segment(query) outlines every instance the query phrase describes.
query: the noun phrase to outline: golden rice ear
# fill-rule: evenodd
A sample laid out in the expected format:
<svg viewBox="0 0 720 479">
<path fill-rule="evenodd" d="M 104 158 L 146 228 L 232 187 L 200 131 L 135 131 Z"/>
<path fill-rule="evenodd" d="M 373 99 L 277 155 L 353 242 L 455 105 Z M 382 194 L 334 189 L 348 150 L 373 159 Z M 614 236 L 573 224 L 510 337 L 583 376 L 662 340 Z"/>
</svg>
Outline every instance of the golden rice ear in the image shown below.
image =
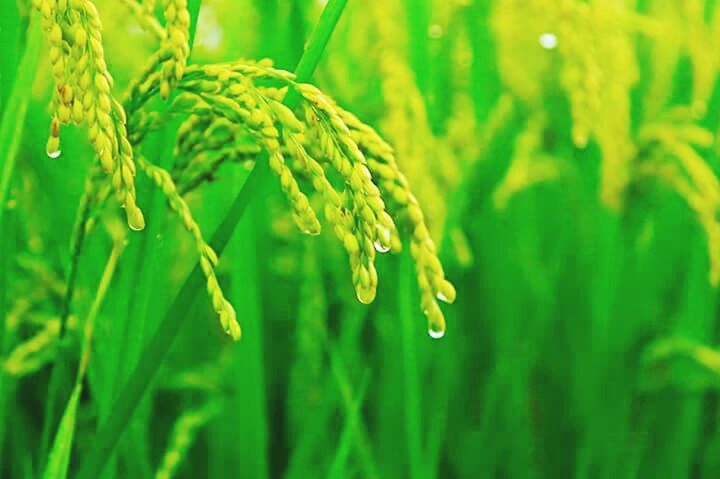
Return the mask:
<svg viewBox="0 0 720 479">
<path fill-rule="evenodd" d="M 190 52 L 189 40 L 190 18 L 187 6 L 187 0 L 164 0 L 163 5 L 165 18 L 167 23 L 162 48 L 169 52 L 168 59 L 160 65 L 161 78 L 160 85 L 160 96 L 164 99 L 168 99 L 171 89 L 182 79 Z"/>
<path fill-rule="evenodd" d="M 493 192 L 492 198 L 494 207 L 498 210 L 504 210 L 516 194 L 539 183 L 557 178 L 560 174 L 560 168 L 558 160 L 542 153 L 542 140 L 546 125 L 546 121 L 540 114 L 531 117 L 517 135 L 514 142 L 513 155 L 508 169 L 505 175 Z"/>
<path fill-rule="evenodd" d="M 119 203 L 128 209 L 128 222 L 132 228 L 141 228 L 144 224 L 142 213 L 136 205 L 134 177 L 135 171 L 132 148 L 128 140 L 123 107 L 111 95 L 112 79 L 105 63 L 100 20 L 96 7 L 90 0 L 77 0 L 59 2 L 48 0 L 37 0 L 34 5 L 41 12 L 42 24 L 50 43 L 50 59 L 56 87 L 51 106 L 53 122 L 47 146 L 48 156 L 58 157 L 60 153 L 59 123 L 86 124 L 90 142 L 105 172 L 110 175 Z"/>
<path fill-rule="evenodd" d="M 709 282 L 714 286 L 720 284 L 720 212 L 720 183 L 711 166 L 696 149 L 710 146 L 715 138 L 711 132 L 693 123 L 692 117 L 676 117 L 677 111 L 667 118 L 660 121 L 648 123 L 641 128 L 638 136 L 640 147 L 651 151 L 636 168 L 636 174 L 640 177 L 652 177 L 660 180 L 676 192 L 694 212 L 698 222 L 703 228 L 707 242 L 709 261 Z"/>
<path fill-rule="evenodd" d="M 169 479 L 176 476 L 178 469 L 187 455 L 190 448 L 197 434 L 199 429 L 205 425 L 215 417 L 221 410 L 218 402 L 210 402 L 199 408 L 186 410 L 177 420 L 174 425 L 168 441 L 167 447 L 155 476 L 158 479 Z"/>
<path fill-rule="evenodd" d="M 431 336 L 436 338 L 443 337 L 445 330 L 445 321 L 442 311 L 438 305 L 437 300 L 449 303 L 454 302 L 456 295 L 455 288 L 446 278 L 428 229 L 425 223 L 424 215 L 415 196 L 410 189 L 406 178 L 399 168 L 392 147 L 372 128 L 364 124 L 353 115 L 336 106 L 340 117 L 348 126 L 351 135 L 367 159 L 367 165 L 372 175 L 373 181 L 378 185 L 380 195 L 387 200 L 389 212 L 393 215 L 399 226 L 410 233 L 410 252 L 415 264 L 417 282 L 421 295 L 421 309 L 428 319 L 428 331 Z M 391 244 L 397 243 L 393 250 L 400 249 L 397 229 L 391 233 Z"/>
<path fill-rule="evenodd" d="M 150 163 L 141 157 L 138 160 L 141 169 L 151 180 L 167 199 L 171 209 L 178 217 L 186 230 L 190 232 L 193 237 L 201 268 L 206 278 L 207 291 L 214 309 L 218 315 L 221 326 L 235 341 L 240 339 L 240 326 L 237 321 L 235 310 L 225 297 L 215 274 L 215 268 L 218 263 L 217 253 L 205 242 L 199 227 L 195 221 L 187 204 L 178 192 L 175 184 L 167 171 Z"/>
</svg>

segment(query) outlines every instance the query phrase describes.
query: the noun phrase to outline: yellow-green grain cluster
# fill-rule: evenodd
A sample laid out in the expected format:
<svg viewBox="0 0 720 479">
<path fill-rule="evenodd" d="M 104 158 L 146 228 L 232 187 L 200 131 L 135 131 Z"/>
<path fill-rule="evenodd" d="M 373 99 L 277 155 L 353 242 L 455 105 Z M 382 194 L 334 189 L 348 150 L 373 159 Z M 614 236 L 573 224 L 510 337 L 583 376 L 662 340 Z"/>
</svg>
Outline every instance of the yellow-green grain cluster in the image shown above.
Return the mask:
<svg viewBox="0 0 720 479">
<path fill-rule="evenodd" d="M 641 129 L 638 136 L 639 143 L 649 153 L 638 168 L 639 175 L 657 178 L 672 188 L 688 205 L 693 211 L 706 236 L 709 255 L 709 278 L 712 285 L 720 285 L 720 184 L 710 165 L 704 160 L 699 150 L 709 149 L 716 139 L 710 131 L 693 123 L 693 110 L 685 108 L 670 112 L 656 121 L 645 124 Z"/>
<path fill-rule="evenodd" d="M 181 196 L 214 176 L 220 165 L 228 161 L 267 161 L 287 199 L 294 221 L 302 232 L 313 235 L 320 234 L 321 224 L 306 192 L 300 187 L 306 180 L 322 201 L 324 216 L 348 254 L 354 288 L 359 301 L 367 304 L 374 300 L 379 285 L 375 262 L 377 252 L 400 251 L 401 243 L 394 219 L 386 209 L 386 201 L 393 201 L 402 206 L 397 210 L 412 235 L 411 252 L 417 265 L 418 283 L 423 293 L 422 308 L 428 316 L 432 333 L 439 336 L 446 326 L 436 298 L 453 302 L 455 291 L 446 280 L 422 213 L 395 161 L 389 146 L 359 120 L 336 106 L 334 101 L 313 85 L 297 83 L 292 74 L 273 67 L 270 61 L 237 61 L 231 63 L 187 66 L 182 74 L 174 75 L 174 86 L 178 92 L 163 114 L 152 110 L 149 101 L 155 92 L 166 97 L 168 62 L 179 60 L 162 47 L 148 64 L 143 74 L 132 84 L 126 101 L 135 143 L 139 143 L 152 131 L 166 124 L 170 116 L 185 116 L 179 129 L 172 175 L 143 160 L 143 168 L 168 197 L 171 206 L 198 240 L 198 250 L 202 258 L 205 245 Z M 222 318 L 225 302 L 210 268 L 204 268 L 213 305 Z M 294 112 L 282 103 L 289 91 L 300 96 L 300 103 Z M 234 335 L 234 319 L 229 323 L 223 320 L 223 327 Z M 203 264 L 215 265 L 206 257 Z M 378 150 L 372 150 L 372 145 L 381 145 Z M 379 187 L 384 180 L 386 189 Z"/>
<path fill-rule="evenodd" d="M 631 164 L 636 152 L 631 130 L 631 90 L 640 77 L 632 46 L 632 35 L 645 25 L 641 19 L 629 16 L 621 6 L 607 2 L 582 2 L 575 0 L 563 0 L 559 2 L 500 0 L 495 4 L 492 20 L 500 54 L 500 74 L 515 94 L 531 107 L 540 107 L 548 92 L 547 85 L 557 85 L 565 91 L 569 101 L 572 123 L 570 138 L 576 148 L 583 149 L 594 139 L 602 153 L 600 196 L 605 205 L 614 210 L 619 210 L 622 206 L 626 188 L 630 180 Z M 553 77 L 555 63 L 559 65 L 559 74 Z"/>
<path fill-rule="evenodd" d="M 35 0 L 35 6 L 42 14 L 42 25 L 46 32 L 50 45 L 49 56 L 56 86 L 51 107 L 52 118 L 47 150 L 49 156 L 56 159 L 60 154 L 60 124 L 87 125 L 89 139 L 104 171 L 109 174 L 119 202 L 126 210 L 128 224 L 132 229 L 141 230 L 145 224 L 142 212 L 136 204 L 135 185 L 135 166 L 132 147 L 128 139 L 124 109 L 111 94 L 112 78 L 107 68 L 102 41 L 100 17 L 95 6 L 90 0 Z"/>
<path fill-rule="evenodd" d="M 215 274 L 215 268 L 218 262 L 218 257 L 212 248 L 205 242 L 199 227 L 195 221 L 189 208 L 184 200 L 177 191 L 175 184 L 167 171 L 140 158 L 139 163 L 141 168 L 159 189 L 168 200 L 171 209 L 178 216 L 186 230 L 190 232 L 196 242 L 196 248 L 200 261 L 201 268 L 206 278 L 206 287 L 213 307 L 218 315 L 222 328 L 235 340 L 240 339 L 241 330 L 236 318 L 235 309 L 225 297 Z"/>
<path fill-rule="evenodd" d="M 201 407 L 185 411 L 177 420 L 174 425 L 170 436 L 168 445 L 159 467 L 155 475 L 155 479 L 169 479 L 174 477 L 179 467 L 187 454 L 190 447 L 199 429 L 209 422 L 213 417 L 219 413 L 220 409 L 218 402 L 211 402 Z"/>
<path fill-rule="evenodd" d="M 513 156 L 509 167 L 504 177 L 494 190 L 492 198 L 494 206 L 498 209 L 505 209 L 514 195 L 536 184 L 556 178 L 560 173 L 558 164 L 556 160 L 543 153 L 543 136 L 546 126 L 546 120 L 538 116 L 529 119 L 524 129 L 519 132 L 515 141 Z"/>
<path fill-rule="evenodd" d="M 162 65 L 161 69 L 162 79 L 160 85 L 160 94 L 162 98 L 168 98 L 172 87 L 182 78 L 190 52 L 189 39 L 190 16 L 187 7 L 187 0 L 163 0 L 164 15 L 166 22 L 166 35 L 162 46 L 170 53 L 169 57 Z"/>
<path fill-rule="evenodd" d="M 438 256 L 436 248 L 425 222 L 424 215 L 415 196 L 411 191 L 405 175 L 400 171 L 392 148 L 370 127 L 361 122 L 349 112 L 343 112 L 343 118 L 349 126 L 357 144 L 363 149 L 368 160 L 368 166 L 377 180 L 380 190 L 390 203 L 400 225 L 410 233 L 410 251 L 415 263 L 416 277 L 421 296 L 421 307 L 428 320 L 428 326 L 431 336 L 440 337 L 444 334 L 446 327 L 444 316 L 436 300 L 451 303 L 455 301 L 456 293 L 454 286 L 447 280 Z"/>
</svg>

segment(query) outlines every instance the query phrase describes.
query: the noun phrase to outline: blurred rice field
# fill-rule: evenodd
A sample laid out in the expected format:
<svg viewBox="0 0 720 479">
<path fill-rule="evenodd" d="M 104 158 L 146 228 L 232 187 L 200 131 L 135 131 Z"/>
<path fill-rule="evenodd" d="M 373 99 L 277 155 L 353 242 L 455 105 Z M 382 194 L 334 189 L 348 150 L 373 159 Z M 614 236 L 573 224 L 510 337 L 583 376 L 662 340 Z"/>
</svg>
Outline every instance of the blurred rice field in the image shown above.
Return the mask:
<svg viewBox="0 0 720 479">
<path fill-rule="evenodd" d="M 0 478 L 285 478 L 442 479 L 465 478 L 720 478 L 720 317 L 717 310 L 720 279 L 720 3 L 708 0 L 1 0 L 0 28 Z M 319 178 L 334 164 L 331 149 L 358 163 Z M 359 226 L 344 230 L 331 211 L 340 211 Z M 217 84 L 238 97 L 234 111 Z M 361 228 L 368 216 L 378 221 L 378 231 Z M 318 171 L 310 160 L 318 155 L 330 158 Z M 397 227 L 382 223 L 385 205 Z M 208 111 L 226 119 L 212 124 Z"/>
</svg>

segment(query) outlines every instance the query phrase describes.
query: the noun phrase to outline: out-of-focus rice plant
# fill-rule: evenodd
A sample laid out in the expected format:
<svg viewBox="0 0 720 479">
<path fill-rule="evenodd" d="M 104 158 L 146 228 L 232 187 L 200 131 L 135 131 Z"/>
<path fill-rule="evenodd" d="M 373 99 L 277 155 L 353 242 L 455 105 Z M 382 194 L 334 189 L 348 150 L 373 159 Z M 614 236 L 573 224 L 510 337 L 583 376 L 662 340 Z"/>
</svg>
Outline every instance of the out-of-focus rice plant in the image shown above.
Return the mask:
<svg viewBox="0 0 720 479">
<path fill-rule="evenodd" d="M 720 8 L 714 0 L 389 0 L 381 1 L 254 0 L 12 0 L 4 3 L 0 23 L 0 211 L 0 477 L 421 478 L 679 478 L 720 476 L 720 340 L 716 307 L 720 270 L 719 90 Z"/>
</svg>

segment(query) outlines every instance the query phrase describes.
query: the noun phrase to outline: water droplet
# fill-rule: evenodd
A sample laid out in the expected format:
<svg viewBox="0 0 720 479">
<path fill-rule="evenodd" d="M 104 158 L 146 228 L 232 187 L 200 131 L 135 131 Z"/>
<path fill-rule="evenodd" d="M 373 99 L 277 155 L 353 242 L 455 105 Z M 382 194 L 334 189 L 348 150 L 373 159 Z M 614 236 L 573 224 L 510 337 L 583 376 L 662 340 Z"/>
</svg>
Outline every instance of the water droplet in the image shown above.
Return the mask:
<svg viewBox="0 0 720 479">
<path fill-rule="evenodd" d="M 557 36 L 553 33 L 547 32 L 541 34 L 538 39 L 539 43 L 543 49 L 552 49 L 557 48 L 558 42 Z"/>
<path fill-rule="evenodd" d="M 448 280 L 443 279 L 437 290 L 436 295 L 437 299 L 446 303 L 451 304 L 455 301 L 457 294 L 455 289 L 453 285 Z"/>
<path fill-rule="evenodd" d="M 58 150 L 47 151 L 47 155 L 52 159 L 56 159 L 61 156 L 61 150 L 57 149 Z"/>
<path fill-rule="evenodd" d="M 312 236 L 316 236 L 320 234 L 320 230 L 318 229 L 307 229 L 307 228 L 301 230 L 303 234 L 309 235 Z"/>
<path fill-rule="evenodd" d="M 379 241 L 375 241 L 374 244 L 375 249 L 380 253 L 384 253 L 389 252 L 390 248 L 389 246 L 384 244 Z"/>
<path fill-rule="evenodd" d="M 377 226 L 377 232 L 376 239 L 374 242 L 374 246 L 376 250 L 380 253 L 384 253 L 390 250 L 392 239 L 392 235 L 390 229 L 383 225 L 379 224 Z"/>
<path fill-rule="evenodd" d="M 430 38 L 432 38 L 436 39 L 441 37 L 443 33 L 443 30 L 441 25 L 437 24 L 433 24 L 429 26 L 428 30 L 428 34 Z"/>
<path fill-rule="evenodd" d="M 129 228 L 135 231 L 142 231 L 145 227 L 145 222 L 144 217 L 141 210 L 137 206 L 131 205 L 133 207 L 127 209 L 127 221 Z"/>
<path fill-rule="evenodd" d="M 428 330 L 428 332 L 429 336 L 433 339 L 439 339 L 445 336 L 445 328 L 439 327 L 435 325 L 431 325 Z"/>
</svg>

